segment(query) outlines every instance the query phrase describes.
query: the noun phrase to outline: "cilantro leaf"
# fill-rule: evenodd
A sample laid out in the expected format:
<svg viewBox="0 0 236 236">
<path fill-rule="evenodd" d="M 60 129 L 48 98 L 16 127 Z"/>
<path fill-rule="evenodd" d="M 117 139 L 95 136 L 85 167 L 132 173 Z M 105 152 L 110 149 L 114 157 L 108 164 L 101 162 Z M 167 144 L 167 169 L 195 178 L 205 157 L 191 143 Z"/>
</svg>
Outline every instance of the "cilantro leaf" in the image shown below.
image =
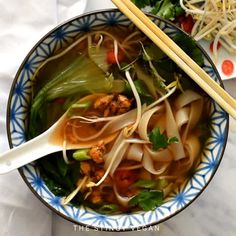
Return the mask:
<svg viewBox="0 0 236 236">
<path fill-rule="evenodd" d="M 174 20 L 175 18 L 175 5 L 169 0 L 165 0 L 163 1 L 157 2 L 156 6 L 153 8 L 152 13 L 158 16 L 162 17 L 166 19 L 170 19 Z"/>
<path fill-rule="evenodd" d="M 149 137 L 149 139 L 151 142 L 153 146 L 153 150 L 158 151 L 160 149 L 164 149 L 168 147 L 171 143 L 176 143 L 178 142 L 178 138 L 176 137 L 172 137 L 168 138 L 165 134 L 160 132 L 160 128 L 155 128 L 150 132 Z"/>
<path fill-rule="evenodd" d="M 146 7 L 147 6 L 154 7 L 156 3 L 157 2 L 161 0 L 132 0 L 132 1 L 137 7 L 142 8 Z"/>
<path fill-rule="evenodd" d="M 178 0 L 132 0 L 132 1 L 136 6 L 140 8 L 151 7 L 151 13 L 164 18 L 167 19 L 173 20 L 178 16 L 182 14 L 184 14 L 184 11 L 181 7 Z"/>
<path fill-rule="evenodd" d="M 176 137 L 173 137 L 169 138 L 167 142 L 169 143 L 167 144 L 176 143 L 178 142 L 178 138 Z"/>
<path fill-rule="evenodd" d="M 135 206 L 137 205 L 141 208 L 146 211 L 153 210 L 158 206 L 160 206 L 163 202 L 164 197 L 162 191 L 156 191 L 150 190 L 152 191 L 144 190 L 135 196 L 130 200 L 128 204 L 131 206 Z"/>
<path fill-rule="evenodd" d="M 138 93 L 140 96 L 142 104 L 146 104 L 145 103 L 148 105 L 155 101 L 154 97 L 152 96 L 148 90 L 148 89 L 144 81 L 138 79 L 134 81 L 134 84 Z M 131 94 L 132 94 L 132 92 L 131 88 L 129 84 L 127 84 L 126 87 L 126 93 Z"/>
<path fill-rule="evenodd" d="M 132 0 L 132 1 L 137 7 L 142 8 L 146 7 L 146 6 L 150 5 L 150 1 L 148 0 Z"/>
<path fill-rule="evenodd" d="M 147 87 L 145 83 L 143 82 L 145 81 L 139 80 L 135 80 L 134 83 L 138 93 L 139 93 L 139 94 L 141 98 L 142 103 L 150 104 L 155 101 L 155 100 L 149 92 Z"/>
</svg>

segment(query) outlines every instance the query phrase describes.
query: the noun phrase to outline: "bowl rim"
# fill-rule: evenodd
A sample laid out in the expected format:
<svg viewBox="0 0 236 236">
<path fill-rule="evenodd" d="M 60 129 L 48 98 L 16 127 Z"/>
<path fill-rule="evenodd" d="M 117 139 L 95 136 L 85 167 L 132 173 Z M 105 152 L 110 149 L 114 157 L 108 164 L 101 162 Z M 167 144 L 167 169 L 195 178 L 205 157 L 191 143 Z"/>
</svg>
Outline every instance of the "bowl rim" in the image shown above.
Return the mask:
<svg viewBox="0 0 236 236">
<path fill-rule="evenodd" d="M 219 160 L 218 164 L 212 173 L 207 183 L 206 182 L 197 195 L 190 201 L 182 207 L 173 213 L 157 222 L 155 222 L 132 228 L 128 228 L 122 229 L 123 228 L 115 229 L 110 229 L 103 227 L 97 227 L 79 222 L 65 215 L 57 210 L 44 200 L 34 189 L 28 181 L 26 177 L 23 172 L 23 168 L 19 168 L 18 171 L 24 181 L 33 194 L 48 208 L 54 213 L 66 220 L 76 225 L 90 229 L 98 231 L 115 232 L 121 232 L 136 231 L 155 226 L 160 224 L 176 215 L 181 212 L 191 204 L 199 197 L 209 184 L 211 182 L 217 171 L 223 158 L 224 153 L 227 143 L 229 131 L 229 116 L 226 112 L 227 123 L 226 121 L 226 128 L 224 132 L 226 137 L 223 146 Z M 13 146 L 11 137 L 10 126 L 11 99 L 13 94 L 14 88 L 16 84 L 20 74 L 25 64 L 30 56 L 41 43 L 51 34 L 63 26 L 77 19 L 96 14 L 110 12 L 120 12 L 120 10 L 116 8 L 110 8 L 108 9 L 98 10 L 92 11 L 76 16 L 61 23 L 54 27 L 38 40 L 30 50 L 27 54 L 17 70 L 12 83 L 8 98 L 7 106 L 6 119 L 6 125 L 7 135 L 9 146 L 12 150 Z M 217 69 L 210 57 L 199 43 L 195 41 L 197 46 L 200 50 L 213 69 L 221 87 L 224 88 L 223 82 Z M 144 12 L 147 16 L 152 17 L 169 25 L 175 28 L 179 31 L 192 38 L 191 36 L 190 36 L 180 28 L 172 22 L 152 14 Z"/>
</svg>

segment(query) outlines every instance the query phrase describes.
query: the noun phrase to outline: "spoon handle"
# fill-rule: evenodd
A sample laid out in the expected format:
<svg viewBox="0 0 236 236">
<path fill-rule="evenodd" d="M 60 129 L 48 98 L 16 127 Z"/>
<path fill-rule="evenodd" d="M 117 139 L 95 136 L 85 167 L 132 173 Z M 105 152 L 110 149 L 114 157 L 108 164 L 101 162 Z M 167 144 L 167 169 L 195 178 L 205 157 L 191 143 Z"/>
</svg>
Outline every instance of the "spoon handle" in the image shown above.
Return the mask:
<svg viewBox="0 0 236 236">
<path fill-rule="evenodd" d="M 23 166 L 44 156 L 51 153 L 58 151 L 62 149 L 60 146 L 56 146 L 49 143 L 48 140 L 50 136 L 51 132 L 48 132 L 49 130 L 33 139 L 28 141 L 23 144 L 5 152 L 6 153 L 0 154 L 0 174 L 4 174 Z"/>
</svg>

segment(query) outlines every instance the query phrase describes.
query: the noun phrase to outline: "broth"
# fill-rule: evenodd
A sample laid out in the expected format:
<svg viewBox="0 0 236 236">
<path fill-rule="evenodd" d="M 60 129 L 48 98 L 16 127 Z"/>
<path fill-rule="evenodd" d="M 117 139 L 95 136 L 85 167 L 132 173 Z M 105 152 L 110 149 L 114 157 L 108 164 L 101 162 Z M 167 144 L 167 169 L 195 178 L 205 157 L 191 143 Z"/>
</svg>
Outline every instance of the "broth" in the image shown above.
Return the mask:
<svg viewBox="0 0 236 236">
<path fill-rule="evenodd" d="M 196 85 L 165 55 L 140 32 L 132 27 L 122 27 L 122 37 L 120 37 L 120 28 L 112 27 L 105 31 L 97 29 L 82 36 L 69 48 L 63 49 L 56 55 L 44 63 L 36 72 L 37 81 L 34 88 L 34 97 L 31 111 L 29 129 L 31 138 L 42 132 L 55 122 L 63 113 L 67 113 L 59 129 L 51 138 L 52 143 L 59 144 L 64 147 L 64 151 L 38 161 L 39 167 L 45 182 L 52 192 L 62 197 L 62 204 L 86 205 L 103 214 L 109 214 L 139 210 L 151 210 L 160 205 L 176 185 L 180 184 L 187 179 L 198 162 L 204 143 L 200 141 L 209 134 L 209 130 L 204 127 L 208 119 L 208 108 L 203 109 L 203 105 L 208 103 L 209 99 L 203 91 Z M 81 147 L 76 150 L 69 150 L 74 144 Z M 192 49 L 199 51 L 195 44 Z M 183 37 L 186 42 L 191 39 Z"/>
</svg>

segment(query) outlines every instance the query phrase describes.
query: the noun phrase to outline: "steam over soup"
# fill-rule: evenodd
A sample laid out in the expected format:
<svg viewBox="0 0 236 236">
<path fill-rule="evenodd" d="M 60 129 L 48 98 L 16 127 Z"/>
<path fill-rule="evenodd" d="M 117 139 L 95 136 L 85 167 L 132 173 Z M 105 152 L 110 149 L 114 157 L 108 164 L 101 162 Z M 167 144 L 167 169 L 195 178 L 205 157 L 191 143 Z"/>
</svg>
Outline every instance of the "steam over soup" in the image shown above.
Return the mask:
<svg viewBox="0 0 236 236">
<path fill-rule="evenodd" d="M 29 126 L 29 138 L 36 136 L 53 124 L 61 115 L 67 111 L 66 117 L 56 137 L 52 138 L 52 142 L 63 145 L 64 149 L 62 153 L 55 153 L 38 161 L 39 166 L 43 179 L 51 191 L 61 197 L 62 204 L 86 205 L 101 213 L 108 214 L 138 210 L 152 210 L 161 204 L 175 186 L 187 179 L 198 162 L 201 151 L 209 131 L 205 128 L 208 120 L 208 98 L 202 90 L 156 46 L 139 31 L 131 27 L 113 27 L 106 31 L 95 29 L 91 32 L 85 33 L 70 46 L 62 50 L 41 64 L 35 74 L 34 98 L 32 103 Z M 203 60 L 200 51 L 192 40 L 180 33 L 175 36 L 174 40 L 189 53 L 192 58 L 202 66 Z M 66 150 L 72 144 L 79 144 L 81 148 L 74 150 Z"/>
</svg>

